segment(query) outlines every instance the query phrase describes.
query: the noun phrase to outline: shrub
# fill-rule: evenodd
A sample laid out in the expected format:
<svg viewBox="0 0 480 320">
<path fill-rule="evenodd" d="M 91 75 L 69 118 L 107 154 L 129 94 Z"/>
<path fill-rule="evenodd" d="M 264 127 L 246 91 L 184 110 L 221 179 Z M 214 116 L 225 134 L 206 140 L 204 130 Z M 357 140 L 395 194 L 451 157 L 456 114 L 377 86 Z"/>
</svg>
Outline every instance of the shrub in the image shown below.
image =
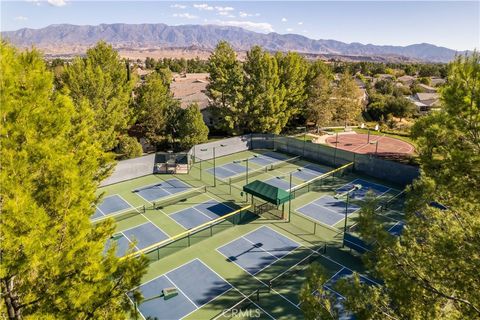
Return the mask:
<svg viewBox="0 0 480 320">
<path fill-rule="evenodd" d="M 128 136 L 129 135 L 122 135 L 124 136 L 120 136 L 119 141 L 118 148 L 118 152 L 120 155 L 121 159 L 128 159 L 138 157 L 142 155 L 143 154 L 143 150 L 142 145 L 138 142 L 136 138 Z"/>
</svg>

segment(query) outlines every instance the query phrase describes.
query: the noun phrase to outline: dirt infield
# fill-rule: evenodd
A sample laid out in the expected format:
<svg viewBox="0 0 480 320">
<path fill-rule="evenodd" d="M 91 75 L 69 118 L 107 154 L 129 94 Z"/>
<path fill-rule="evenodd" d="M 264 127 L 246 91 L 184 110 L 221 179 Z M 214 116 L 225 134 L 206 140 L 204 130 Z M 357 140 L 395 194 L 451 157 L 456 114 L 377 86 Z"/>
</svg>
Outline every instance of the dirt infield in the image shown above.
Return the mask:
<svg viewBox="0 0 480 320">
<path fill-rule="evenodd" d="M 372 135 L 368 138 L 368 134 L 360 134 L 353 133 L 349 134 L 338 134 L 337 148 L 361 154 L 374 154 L 376 153 L 380 156 L 405 155 L 413 154 L 415 150 L 412 145 L 404 141 L 386 136 Z M 337 136 L 335 135 L 329 137 L 325 140 L 327 144 L 335 147 Z"/>
</svg>

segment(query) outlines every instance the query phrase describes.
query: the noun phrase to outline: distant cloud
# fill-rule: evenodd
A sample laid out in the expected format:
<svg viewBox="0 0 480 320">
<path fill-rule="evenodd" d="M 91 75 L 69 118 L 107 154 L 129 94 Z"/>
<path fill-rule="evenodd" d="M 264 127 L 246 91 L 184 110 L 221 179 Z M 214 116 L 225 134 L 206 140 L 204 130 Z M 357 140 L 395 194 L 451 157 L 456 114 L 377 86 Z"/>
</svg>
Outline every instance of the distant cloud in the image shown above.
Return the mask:
<svg viewBox="0 0 480 320">
<path fill-rule="evenodd" d="M 227 7 L 215 6 L 214 9 L 220 12 L 223 12 L 234 11 L 234 8 L 232 7 Z"/>
<path fill-rule="evenodd" d="M 214 9 L 214 7 L 212 6 L 207 5 L 209 4 L 194 4 L 193 7 L 200 10 L 213 11 Z"/>
<path fill-rule="evenodd" d="M 26 0 L 26 2 L 29 2 L 37 6 L 40 6 L 41 4 L 39 0 Z"/>
<path fill-rule="evenodd" d="M 274 32 L 274 30 L 271 24 L 266 22 L 262 22 L 242 21 L 238 21 L 234 20 L 224 21 L 216 20 L 215 24 L 226 26 L 231 26 L 240 27 L 248 30 L 260 32 Z"/>
<path fill-rule="evenodd" d="M 66 1 L 64 0 L 47 0 L 48 3 L 53 6 L 59 7 L 64 6 L 66 5 Z"/>
<path fill-rule="evenodd" d="M 216 11 L 218 15 L 224 16 L 225 17 L 234 18 L 235 16 L 231 13 L 235 10 L 233 7 L 225 6 L 226 7 L 220 6 L 211 6 L 207 4 L 203 3 L 205 4 L 194 4 L 193 7 L 199 10 L 206 11 Z"/>
<path fill-rule="evenodd" d="M 280 20 L 283 22 L 287 22 L 287 18 L 284 17 Z"/>
<path fill-rule="evenodd" d="M 239 17 L 244 18 L 249 17 L 253 17 L 253 16 L 257 17 L 260 16 L 260 13 L 251 14 L 243 11 L 240 11 L 239 13 Z"/>
<path fill-rule="evenodd" d="M 287 28 L 286 30 L 287 32 L 291 32 L 295 30 L 292 28 Z"/>
<path fill-rule="evenodd" d="M 178 4 L 174 4 L 170 6 L 172 8 L 181 9 L 185 9 L 188 7 L 185 5 Z"/>
<path fill-rule="evenodd" d="M 172 15 L 174 16 L 173 17 L 189 19 L 195 19 L 199 17 L 194 15 L 193 15 L 189 13 L 182 13 L 178 14 L 176 13 Z"/>
<path fill-rule="evenodd" d="M 28 18 L 24 16 L 18 16 L 14 18 L 14 20 L 19 21 L 24 21 L 28 20 Z"/>
<path fill-rule="evenodd" d="M 303 22 L 298 22 L 297 24 L 299 25 L 303 25 Z"/>
</svg>

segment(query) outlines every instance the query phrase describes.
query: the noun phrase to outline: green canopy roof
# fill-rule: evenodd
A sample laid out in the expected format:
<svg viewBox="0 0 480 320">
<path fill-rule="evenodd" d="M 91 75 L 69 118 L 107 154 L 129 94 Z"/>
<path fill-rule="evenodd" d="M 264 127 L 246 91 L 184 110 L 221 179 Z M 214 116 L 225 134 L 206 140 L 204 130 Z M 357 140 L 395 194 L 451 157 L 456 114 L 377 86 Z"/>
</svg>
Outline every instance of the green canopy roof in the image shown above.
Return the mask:
<svg viewBox="0 0 480 320">
<path fill-rule="evenodd" d="M 277 206 L 288 201 L 290 196 L 290 193 L 284 190 L 274 186 L 268 184 L 258 180 L 256 180 L 248 184 L 243 187 L 243 191 L 254 196 L 264 200 L 270 203 L 277 205 Z"/>
</svg>

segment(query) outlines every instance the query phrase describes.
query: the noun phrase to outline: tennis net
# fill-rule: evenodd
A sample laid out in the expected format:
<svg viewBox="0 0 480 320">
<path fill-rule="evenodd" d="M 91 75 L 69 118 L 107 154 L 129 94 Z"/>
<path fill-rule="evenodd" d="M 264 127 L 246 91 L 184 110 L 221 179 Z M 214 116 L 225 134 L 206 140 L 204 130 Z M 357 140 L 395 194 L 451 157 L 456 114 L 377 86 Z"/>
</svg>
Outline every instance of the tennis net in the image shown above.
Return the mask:
<svg viewBox="0 0 480 320">
<path fill-rule="evenodd" d="M 249 178 L 257 176 L 267 172 L 270 171 L 283 167 L 289 164 L 295 163 L 301 159 L 301 156 L 295 156 L 290 158 L 265 165 L 259 168 L 251 170 L 248 170 L 248 172 L 243 172 L 235 175 L 228 178 L 228 183 L 230 184 L 238 182 L 246 179 L 246 177 L 247 173 Z"/>
<path fill-rule="evenodd" d="M 131 208 L 118 212 L 117 212 L 96 218 L 91 220 L 92 223 L 96 223 L 112 218 L 118 221 L 126 219 L 134 216 L 143 214 L 146 210 L 146 205 Z"/>
<path fill-rule="evenodd" d="M 157 200 L 152 202 L 151 208 L 156 209 L 161 209 L 167 206 L 176 204 L 177 203 L 185 201 L 188 199 L 207 192 L 207 186 L 202 186 L 200 187 L 192 188 L 188 188 L 184 191 L 179 193 L 175 193 Z"/>
<path fill-rule="evenodd" d="M 328 178 L 333 178 L 343 176 L 345 172 L 349 170 L 353 167 L 354 163 L 352 162 L 335 169 L 328 172 L 320 175 L 310 180 L 296 186 L 291 189 L 292 198 L 294 198 L 309 192 L 312 191 L 318 191 L 317 189 L 325 184 L 325 180 Z"/>
<path fill-rule="evenodd" d="M 213 220 L 161 241 L 135 252 L 121 258 L 122 259 L 133 257 L 137 257 L 144 254 L 150 262 L 157 261 L 164 257 L 177 252 L 182 248 L 186 248 L 229 228 L 236 225 L 247 222 L 256 218 L 254 214 L 249 211 L 251 205 L 248 205 L 223 216 Z"/>
</svg>

